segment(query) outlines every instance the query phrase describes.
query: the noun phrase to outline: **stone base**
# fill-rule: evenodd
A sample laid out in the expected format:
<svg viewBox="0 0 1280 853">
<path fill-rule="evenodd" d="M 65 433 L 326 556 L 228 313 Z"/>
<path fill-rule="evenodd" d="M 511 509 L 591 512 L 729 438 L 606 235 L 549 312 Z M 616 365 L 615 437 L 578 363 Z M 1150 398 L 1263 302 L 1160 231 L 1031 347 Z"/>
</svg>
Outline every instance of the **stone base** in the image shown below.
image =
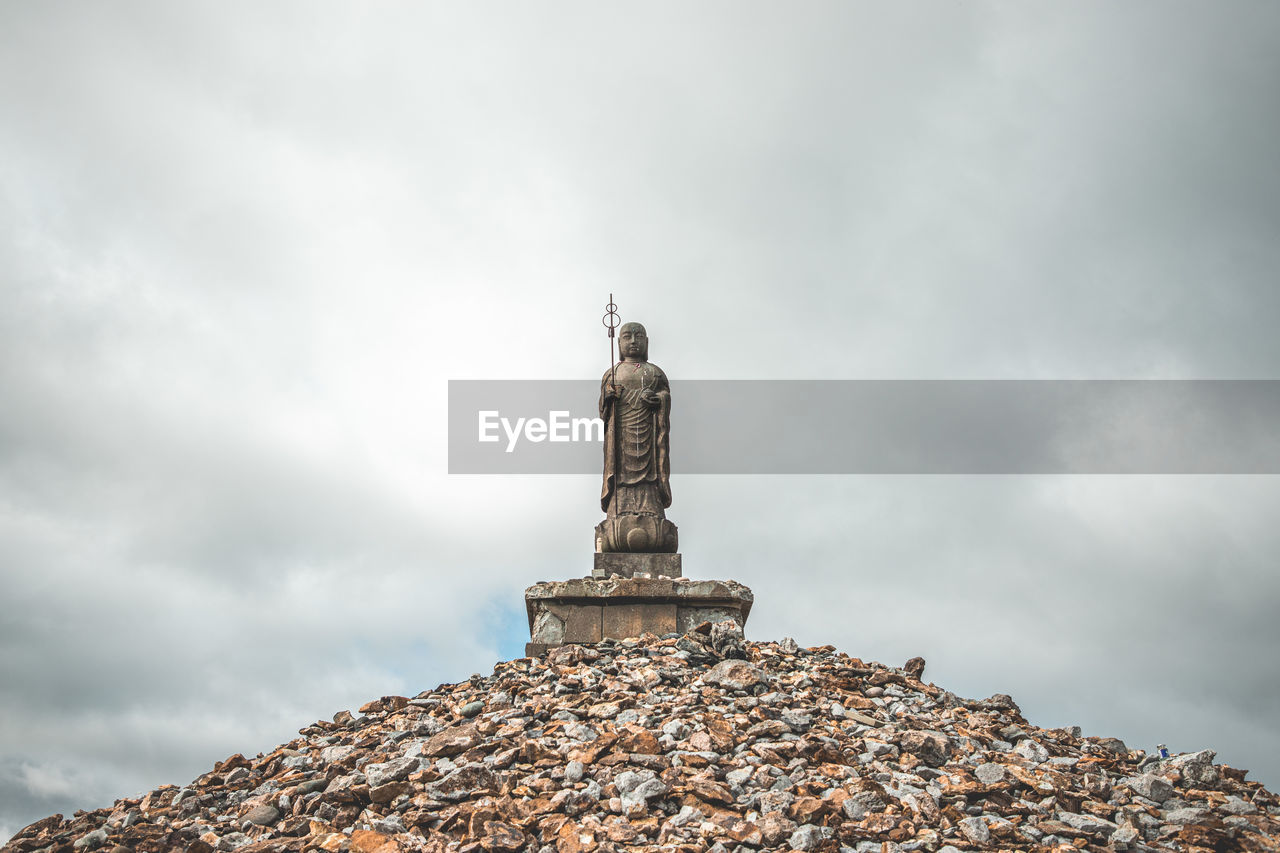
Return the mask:
<svg viewBox="0 0 1280 853">
<path fill-rule="evenodd" d="M 676 525 L 664 517 L 654 515 L 623 514 L 608 517 L 595 527 L 596 551 L 601 552 L 642 553 L 674 553 L 678 551 L 678 529 Z"/>
<path fill-rule="evenodd" d="M 702 622 L 734 620 L 744 627 L 754 599 L 750 589 L 734 581 L 692 581 L 681 578 L 587 578 L 535 584 L 526 590 L 525 597 L 532 641 L 526 646 L 526 655 L 536 655 L 559 645 L 596 643 L 605 638 L 624 639 L 645 634 L 687 633 Z"/>
<path fill-rule="evenodd" d="M 682 576 L 682 559 L 680 554 L 596 552 L 594 556 L 593 579 L 603 579 L 614 577 L 632 578 L 638 576 L 678 578 Z"/>
</svg>

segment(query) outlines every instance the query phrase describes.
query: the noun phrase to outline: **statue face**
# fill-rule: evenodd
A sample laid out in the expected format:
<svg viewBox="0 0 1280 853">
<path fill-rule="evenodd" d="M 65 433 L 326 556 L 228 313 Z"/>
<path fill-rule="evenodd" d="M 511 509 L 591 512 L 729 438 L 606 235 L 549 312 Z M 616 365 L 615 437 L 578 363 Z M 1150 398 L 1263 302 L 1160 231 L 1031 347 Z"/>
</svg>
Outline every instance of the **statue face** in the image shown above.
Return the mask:
<svg viewBox="0 0 1280 853">
<path fill-rule="evenodd" d="M 642 361 L 647 360 L 648 340 L 645 328 L 641 324 L 629 322 L 623 325 L 619 331 L 619 353 L 625 359 L 629 358 Z"/>
</svg>

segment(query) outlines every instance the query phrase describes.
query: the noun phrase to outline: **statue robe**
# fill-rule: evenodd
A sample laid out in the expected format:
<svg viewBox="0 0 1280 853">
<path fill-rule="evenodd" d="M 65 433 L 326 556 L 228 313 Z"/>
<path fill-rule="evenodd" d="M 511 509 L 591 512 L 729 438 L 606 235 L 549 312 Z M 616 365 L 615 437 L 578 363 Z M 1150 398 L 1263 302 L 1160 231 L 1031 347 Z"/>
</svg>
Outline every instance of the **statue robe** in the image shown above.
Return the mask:
<svg viewBox="0 0 1280 853">
<path fill-rule="evenodd" d="M 614 382 L 621 387 L 620 395 L 608 404 L 604 395 L 612 375 L 607 370 L 602 379 L 599 412 L 605 423 L 604 470 L 601 507 L 610 517 L 622 514 L 654 515 L 665 519 L 664 508 L 671 506 L 669 443 L 670 392 L 667 378 L 661 369 L 647 362 L 619 362 L 614 372 Z M 642 395 L 648 389 L 658 394 L 659 404 L 655 409 L 643 401 Z"/>
</svg>

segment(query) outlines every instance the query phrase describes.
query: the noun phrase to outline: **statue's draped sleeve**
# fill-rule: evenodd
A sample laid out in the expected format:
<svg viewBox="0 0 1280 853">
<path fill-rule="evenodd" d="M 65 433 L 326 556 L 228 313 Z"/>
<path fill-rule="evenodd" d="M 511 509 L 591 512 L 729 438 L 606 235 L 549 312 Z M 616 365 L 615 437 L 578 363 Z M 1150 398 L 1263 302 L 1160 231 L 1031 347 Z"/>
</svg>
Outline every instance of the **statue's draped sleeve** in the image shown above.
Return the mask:
<svg viewBox="0 0 1280 853">
<path fill-rule="evenodd" d="M 658 377 L 657 392 L 660 399 L 660 405 L 654 412 L 656 420 L 656 445 L 658 482 L 663 508 L 671 507 L 672 499 L 670 484 L 670 468 L 669 445 L 671 395 L 667 378 L 661 369 L 655 367 Z"/>
<path fill-rule="evenodd" d="M 598 408 L 599 414 L 605 425 L 603 481 L 601 497 L 602 510 L 607 512 L 614 485 L 616 455 L 614 451 L 616 439 L 614 432 L 613 418 L 611 417 L 613 405 L 606 401 L 605 394 L 613 371 L 607 371 L 602 378 Z"/>
</svg>

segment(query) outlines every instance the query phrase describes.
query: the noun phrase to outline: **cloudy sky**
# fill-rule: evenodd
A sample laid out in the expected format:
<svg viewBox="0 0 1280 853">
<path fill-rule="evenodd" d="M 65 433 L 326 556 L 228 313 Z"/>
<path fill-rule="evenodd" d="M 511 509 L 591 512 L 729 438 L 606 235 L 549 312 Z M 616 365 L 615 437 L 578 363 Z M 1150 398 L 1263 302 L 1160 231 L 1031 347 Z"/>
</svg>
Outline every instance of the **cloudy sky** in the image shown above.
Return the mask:
<svg viewBox="0 0 1280 853">
<path fill-rule="evenodd" d="M 447 380 L 597 378 L 608 362 L 600 315 L 608 293 L 651 333 L 651 357 L 674 379 L 1280 379 L 1280 133 L 1280 10 L 1274 3 L 731 3 L 5 3 L 0 19 L 0 840 L 34 819 L 189 780 L 229 753 L 266 751 L 312 721 L 385 694 L 414 694 L 522 654 L 526 584 L 588 573 L 599 488 L 597 477 L 450 477 L 446 465 Z M 680 476 L 680 433 L 673 435 L 674 505 L 687 574 L 745 581 L 758 596 L 747 635 L 825 645 L 888 664 L 923 654 L 929 679 L 968 697 L 1010 692 L 1033 722 L 1181 750 L 1209 748 L 1273 786 L 1280 784 L 1280 682 L 1279 479 L 1265 476 Z"/>
</svg>

